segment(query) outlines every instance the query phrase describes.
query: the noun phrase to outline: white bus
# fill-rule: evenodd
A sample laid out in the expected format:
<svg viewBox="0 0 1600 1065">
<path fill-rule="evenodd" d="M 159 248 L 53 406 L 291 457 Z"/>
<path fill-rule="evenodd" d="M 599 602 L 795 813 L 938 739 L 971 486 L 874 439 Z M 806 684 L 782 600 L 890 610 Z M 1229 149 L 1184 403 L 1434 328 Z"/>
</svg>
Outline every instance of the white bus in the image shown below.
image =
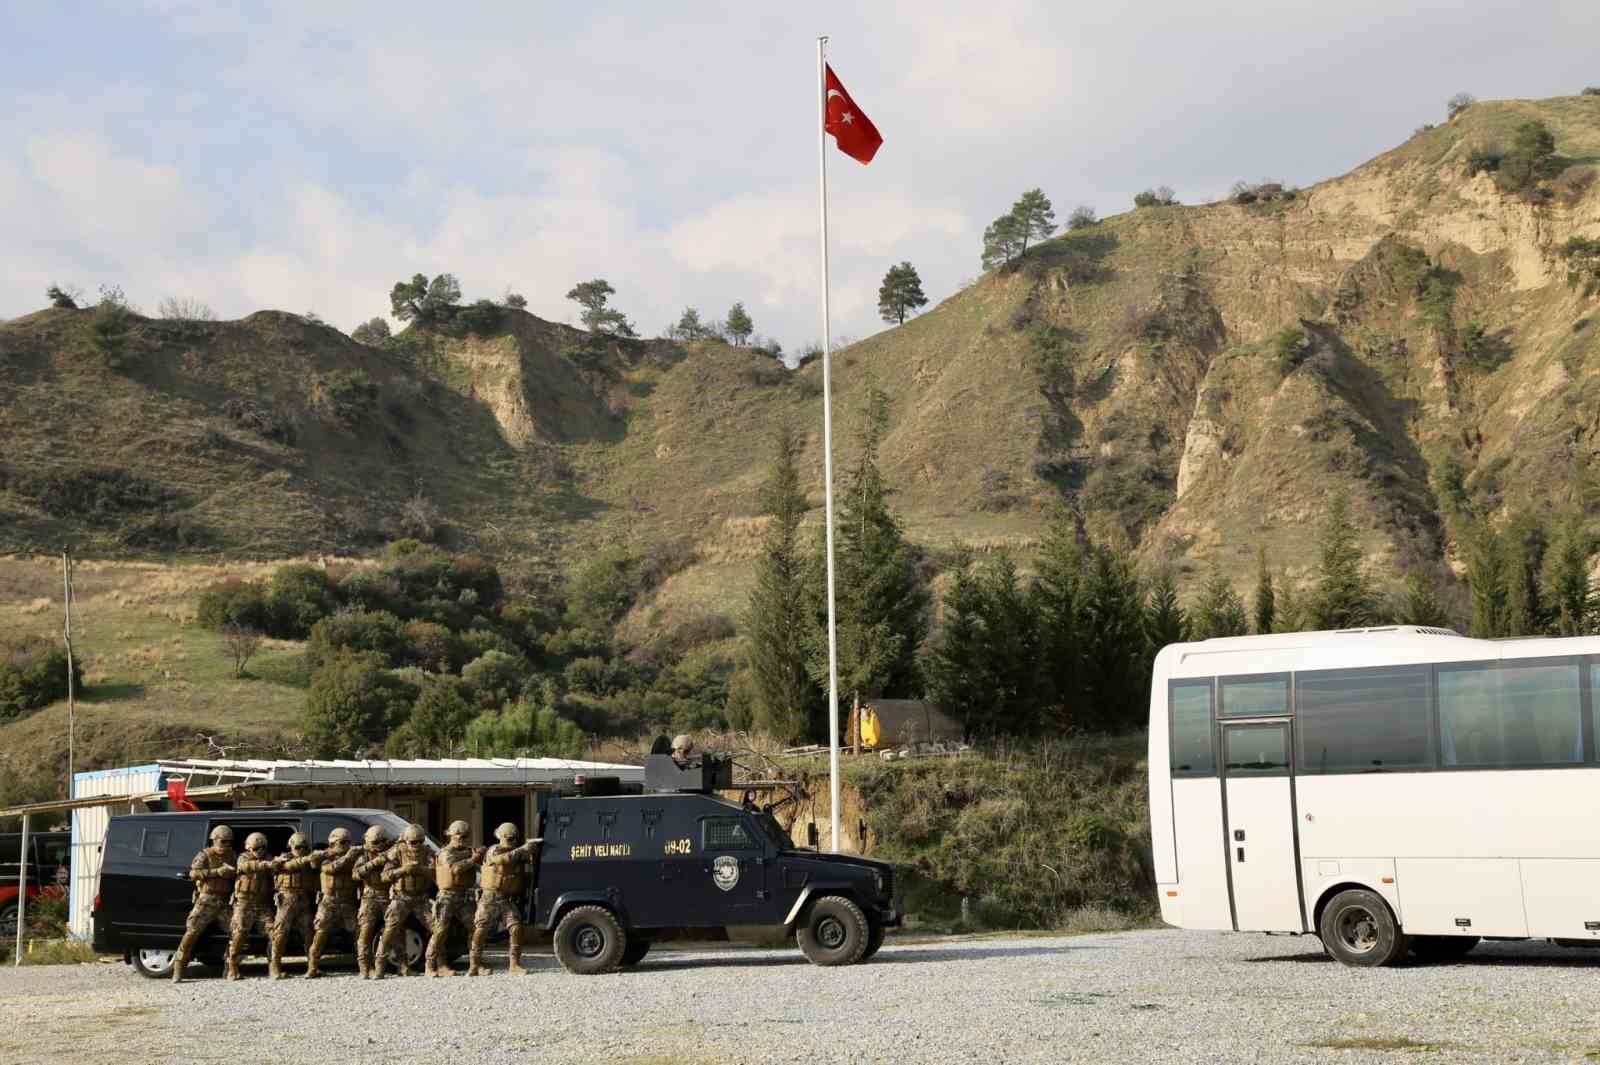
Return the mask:
<svg viewBox="0 0 1600 1065">
<path fill-rule="evenodd" d="M 1395 627 L 1217 639 L 1167 646 L 1155 659 L 1149 735 L 1150 810 L 1157 889 L 1164 921 L 1179 928 L 1316 934 L 1334 958 L 1351 965 L 1386 965 L 1406 956 L 1449 957 L 1467 953 L 1481 938 L 1548 938 L 1566 945 L 1600 945 L 1600 694 L 1600 638 L 1476 640 L 1439 628 Z"/>
</svg>

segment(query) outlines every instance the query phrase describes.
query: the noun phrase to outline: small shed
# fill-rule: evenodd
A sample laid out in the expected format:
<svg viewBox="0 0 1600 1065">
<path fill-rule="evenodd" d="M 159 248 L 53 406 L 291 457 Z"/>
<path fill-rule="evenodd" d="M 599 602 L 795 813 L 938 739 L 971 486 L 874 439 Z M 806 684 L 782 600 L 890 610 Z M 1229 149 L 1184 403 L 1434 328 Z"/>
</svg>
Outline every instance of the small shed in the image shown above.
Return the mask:
<svg viewBox="0 0 1600 1065">
<path fill-rule="evenodd" d="M 919 742 L 960 742 L 963 738 L 963 729 L 959 723 L 929 702 L 921 700 L 876 699 L 864 703 L 851 711 L 849 726 L 850 744 L 870 750 L 896 747 Z"/>
<path fill-rule="evenodd" d="M 458 819 L 468 823 L 474 846 L 488 842 L 499 823 L 510 822 L 527 832 L 535 823 L 536 793 L 584 776 L 614 776 L 626 783 L 643 783 L 643 766 L 549 758 L 392 760 L 179 760 L 75 774 L 71 801 L 36 805 L 36 812 L 71 809 L 72 853 L 68 928 L 75 936 L 88 936 L 100 865 L 100 849 L 110 817 L 118 813 L 168 810 L 168 788 L 182 781 L 188 799 L 201 809 L 229 809 L 277 805 L 286 800 L 301 800 L 312 806 L 384 809 L 423 826 L 433 836 L 442 837 L 445 826 Z"/>
</svg>

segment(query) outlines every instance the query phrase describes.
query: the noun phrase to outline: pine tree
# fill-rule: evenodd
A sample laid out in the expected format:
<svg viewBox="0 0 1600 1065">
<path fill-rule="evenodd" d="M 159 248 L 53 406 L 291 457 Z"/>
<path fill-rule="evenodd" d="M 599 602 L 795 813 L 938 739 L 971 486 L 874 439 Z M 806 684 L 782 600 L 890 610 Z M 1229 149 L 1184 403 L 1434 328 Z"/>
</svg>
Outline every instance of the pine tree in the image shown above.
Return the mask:
<svg viewBox="0 0 1600 1065">
<path fill-rule="evenodd" d="M 1077 527 L 1071 516 L 1064 511 L 1047 528 L 1038 564 L 1038 575 L 1030 591 L 1030 603 L 1037 622 L 1042 666 L 1040 700 L 1056 724 L 1064 728 L 1075 723 L 1077 709 L 1081 704 L 1081 679 L 1082 647 L 1080 639 L 1084 561 Z"/>
<path fill-rule="evenodd" d="M 880 315 L 885 322 L 903 324 L 907 313 L 926 305 L 929 301 L 922 290 L 920 278 L 914 266 L 908 261 L 890 267 L 883 280 L 878 294 Z"/>
<path fill-rule="evenodd" d="M 1415 569 L 1406 575 L 1403 590 L 1394 608 L 1394 620 L 1400 624 L 1442 628 L 1450 627 L 1450 619 L 1438 597 L 1436 581 L 1431 573 L 1423 569 Z"/>
<path fill-rule="evenodd" d="M 1248 619 L 1244 604 L 1229 579 L 1219 568 L 1214 566 L 1191 613 L 1194 640 L 1245 635 L 1248 631 Z"/>
<path fill-rule="evenodd" d="M 1168 644 L 1187 642 L 1191 637 L 1190 621 L 1179 601 L 1175 581 L 1169 567 L 1162 566 L 1152 581 L 1146 600 L 1144 614 L 1144 628 L 1147 647 L 1152 657 Z"/>
<path fill-rule="evenodd" d="M 809 673 L 804 641 L 796 637 L 814 623 L 807 610 L 804 565 L 798 534 L 807 504 L 800 486 L 798 468 L 801 443 L 791 426 L 783 424 L 774 433 L 768 477 L 762 489 L 762 512 L 771 518 L 756 565 L 756 583 L 750 594 L 745 653 L 753 678 L 753 721 L 761 731 L 788 742 L 804 737 L 819 702 L 819 692 Z"/>
<path fill-rule="evenodd" d="M 1539 582 L 1546 545 L 1546 536 L 1542 525 L 1534 515 L 1524 514 L 1513 520 L 1505 531 L 1506 636 L 1534 635 L 1545 631 L 1547 619 Z"/>
<path fill-rule="evenodd" d="M 942 603 L 939 631 L 928 657 L 926 669 L 930 696 L 938 707 L 961 722 L 966 739 L 990 732 L 993 727 L 990 678 L 985 644 L 983 591 L 966 556 L 958 561 Z"/>
<path fill-rule="evenodd" d="M 1025 252 L 1031 240 L 1042 240 L 1050 236 L 1056 228 L 1053 206 L 1041 189 L 1035 188 L 1024 193 L 1013 206 L 1011 214 L 1016 220 L 1021 239 L 1020 253 Z"/>
<path fill-rule="evenodd" d="M 1137 578 L 1130 560 L 1107 546 L 1095 545 L 1086 558 L 1081 594 L 1082 694 L 1077 724 L 1096 731 L 1117 732 L 1139 727 L 1145 723 L 1151 663 L 1144 639 L 1142 599 Z"/>
<path fill-rule="evenodd" d="M 1591 540 L 1585 529 L 1581 511 L 1574 510 L 1557 523 L 1552 541 L 1544 556 L 1541 579 L 1544 597 L 1550 612 L 1550 631 L 1559 636 L 1589 635 L 1595 632 L 1597 603 L 1590 581 Z"/>
<path fill-rule="evenodd" d="M 1276 619 L 1276 597 L 1272 575 L 1269 568 L 1266 548 L 1263 544 L 1258 550 L 1258 574 L 1253 606 L 1255 628 L 1256 634 L 1267 634 L 1273 632 Z"/>
<path fill-rule="evenodd" d="M 1331 499 L 1319 546 L 1320 556 L 1315 590 L 1306 606 L 1308 618 L 1313 628 L 1318 630 L 1355 628 L 1374 624 L 1377 620 L 1378 610 L 1364 571 L 1360 539 L 1349 517 L 1348 500 L 1342 492 Z"/>
<path fill-rule="evenodd" d="M 1024 250 L 1027 237 L 1020 222 L 1013 213 L 1008 212 L 993 221 L 985 230 L 982 264 L 985 271 L 1007 264 Z"/>
<path fill-rule="evenodd" d="M 1040 682 L 1039 629 L 1027 595 L 1020 586 L 1015 564 L 1004 551 L 988 560 L 979 577 L 987 639 L 985 652 L 991 679 L 993 708 L 989 715 L 998 731 L 1015 734 L 1034 732 L 1040 724 L 1039 701 Z"/>
<path fill-rule="evenodd" d="M 1273 632 L 1284 633 L 1302 631 L 1304 624 L 1302 603 L 1297 591 L 1295 583 L 1289 576 L 1286 569 L 1279 573 L 1276 583 L 1274 627 Z"/>
<path fill-rule="evenodd" d="M 856 462 L 843 481 L 838 512 L 835 544 L 838 675 L 841 704 L 856 695 L 864 699 L 886 694 L 910 696 L 921 690 L 916 655 L 927 629 L 928 595 L 918 576 L 915 553 L 888 505 L 888 493 L 877 464 L 878 448 L 887 423 L 887 396 L 875 386 L 868 387 Z M 819 684 L 827 684 L 826 608 L 824 538 L 819 534 L 809 570 L 810 600 L 820 623 L 810 643 L 810 669 Z"/>
<path fill-rule="evenodd" d="M 743 346 L 750 336 L 754 329 L 753 322 L 743 306 L 742 302 L 736 302 L 729 311 L 725 323 L 728 334 L 732 337 L 736 346 Z"/>
<path fill-rule="evenodd" d="M 1502 542 L 1493 530 L 1484 525 L 1469 536 L 1466 547 L 1466 577 L 1472 600 L 1471 635 L 1481 638 L 1498 638 L 1507 635 L 1508 619 L 1506 588 L 1506 559 Z"/>
</svg>

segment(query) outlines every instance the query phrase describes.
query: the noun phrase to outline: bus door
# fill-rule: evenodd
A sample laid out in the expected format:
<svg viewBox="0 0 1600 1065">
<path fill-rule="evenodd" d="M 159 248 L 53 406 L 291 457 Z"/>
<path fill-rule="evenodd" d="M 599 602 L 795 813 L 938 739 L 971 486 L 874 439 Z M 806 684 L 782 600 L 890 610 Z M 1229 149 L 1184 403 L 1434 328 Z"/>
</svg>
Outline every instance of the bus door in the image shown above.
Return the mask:
<svg viewBox="0 0 1600 1065">
<path fill-rule="evenodd" d="M 1296 851 L 1291 769 L 1291 721 L 1285 719 L 1222 723 L 1224 828 L 1234 928 L 1239 931 L 1304 931 Z"/>
</svg>

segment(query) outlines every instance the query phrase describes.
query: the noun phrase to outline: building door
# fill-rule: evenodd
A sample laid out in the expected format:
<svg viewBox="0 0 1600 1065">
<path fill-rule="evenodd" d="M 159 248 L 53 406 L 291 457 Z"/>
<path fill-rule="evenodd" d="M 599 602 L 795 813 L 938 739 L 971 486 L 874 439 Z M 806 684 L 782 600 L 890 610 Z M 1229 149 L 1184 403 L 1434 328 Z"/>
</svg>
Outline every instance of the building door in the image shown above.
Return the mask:
<svg viewBox="0 0 1600 1065">
<path fill-rule="evenodd" d="M 1223 723 L 1224 832 L 1235 930 L 1304 932 L 1298 874 L 1292 792 L 1291 722 L 1286 720 Z"/>
<path fill-rule="evenodd" d="M 483 845 L 492 845 L 495 841 L 494 832 L 502 823 L 510 823 L 516 826 L 522 839 L 528 838 L 526 819 L 526 803 L 524 793 L 508 795 L 486 795 L 482 797 L 481 840 Z"/>
</svg>

